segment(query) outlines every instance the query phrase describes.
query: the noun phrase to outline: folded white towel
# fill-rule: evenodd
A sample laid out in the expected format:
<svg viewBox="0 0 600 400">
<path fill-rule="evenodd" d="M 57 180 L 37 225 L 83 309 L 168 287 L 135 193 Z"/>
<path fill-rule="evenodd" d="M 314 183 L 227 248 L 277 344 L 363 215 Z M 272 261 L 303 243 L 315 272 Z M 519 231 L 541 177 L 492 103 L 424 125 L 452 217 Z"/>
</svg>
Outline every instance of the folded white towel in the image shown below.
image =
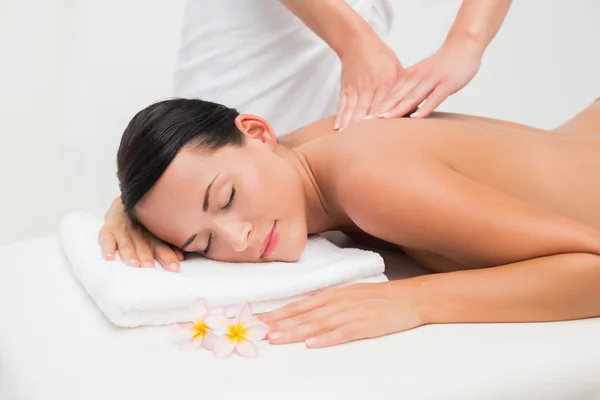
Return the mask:
<svg viewBox="0 0 600 400">
<path fill-rule="evenodd" d="M 273 262 L 269 263 L 227 263 L 210 260 L 198 256 L 181 262 L 181 273 L 166 272 L 159 265 L 154 269 L 129 267 L 121 261 L 117 254 L 115 261 L 107 261 L 102 258 L 97 238 L 103 222 L 99 218 L 83 212 L 72 212 L 63 217 L 60 224 L 60 241 L 74 274 L 105 316 L 117 326 L 132 327 L 144 325 L 159 325 L 191 321 L 190 306 L 197 298 L 204 298 L 210 306 L 225 306 L 230 316 L 237 312 L 243 302 L 251 300 L 255 313 L 267 312 L 323 289 L 360 282 L 378 282 L 387 281 L 383 259 L 377 253 L 356 249 L 342 249 L 320 236 L 310 238 L 300 260 L 294 263 Z"/>
</svg>

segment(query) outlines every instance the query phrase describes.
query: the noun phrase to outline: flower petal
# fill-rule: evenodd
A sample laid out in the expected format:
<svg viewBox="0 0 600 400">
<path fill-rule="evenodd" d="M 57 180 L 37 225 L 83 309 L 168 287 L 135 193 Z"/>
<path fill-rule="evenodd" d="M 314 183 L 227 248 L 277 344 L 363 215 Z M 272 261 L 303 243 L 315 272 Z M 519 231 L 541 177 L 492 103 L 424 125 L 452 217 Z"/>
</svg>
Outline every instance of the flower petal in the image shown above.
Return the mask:
<svg viewBox="0 0 600 400">
<path fill-rule="evenodd" d="M 236 351 L 240 356 L 250 358 L 256 358 L 258 354 L 256 347 L 253 341 L 249 340 L 244 340 L 239 342 L 238 342 L 235 348 Z"/>
<path fill-rule="evenodd" d="M 205 318 L 205 323 L 213 330 L 214 330 L 217 335 L 221 335 L 226 333 L 231 322 L 230 320 L 225 317 L 219 316 L 209 316 Z"/>
<path fill-rule="evenodd" d="M 207 303 L 204 299 L 200 298 L 193 302 L 191 310 L 194 319 L 203 319 L 205 318 L 208 311 Z"/>
<path fill-rule="evenodd" d="M 219 337 L 219 336 L 212 331 L 207 331 L 203 339 L 202 344 L 203 347 L 211 351 L 213 351 L 216 343 Z"/>
<path fill-rule="evenodd" d="M 236 321 L 241 324 L 245 325 L 251 322 L 253 317 L 252 307 L 250 302 L 246 302 L 241 308 L 237 316 Z"/>
<path fill-rule="evenodd" d="M 216 341 L 214 345 L 213 354 L 218 358 L 222 358 L 228 356 L 232 352 L 236 345 L 236 342 L 231 340 L 226 336 L 220 336 Z"/>
<path fill-rule="evenodd" d="M 269 326 L 259 321 L 254 321 L 246 326 L 247 330 L 246 337 L 254 341 L 259 341 L 264 339 L 269 332 Z"/>
<path fill-rule="evenodd" d="M 193 339 L 189 339 L 183 342 L 180 347 L 180 350 L 185 352 L 194 351 L 198 349 L 202 346 L 202 337 L 198 337 L 200 338 Z"/>
<path fill-rule="evenodd" d="M 226 308 L 221 306 L 216 306 L 218 307 L 210 308 L 209 307 L 208 312 L 207 316 L 218 316 L 227 317 L 227 313 Z"/>
<path fill-rule="evenodd" d="M 193 323 L 178 323 L 171 325 L 171 330 L 174 337 L 177 342 L 189 339 L 194 335 L 192 329 Z"/>
</svg>

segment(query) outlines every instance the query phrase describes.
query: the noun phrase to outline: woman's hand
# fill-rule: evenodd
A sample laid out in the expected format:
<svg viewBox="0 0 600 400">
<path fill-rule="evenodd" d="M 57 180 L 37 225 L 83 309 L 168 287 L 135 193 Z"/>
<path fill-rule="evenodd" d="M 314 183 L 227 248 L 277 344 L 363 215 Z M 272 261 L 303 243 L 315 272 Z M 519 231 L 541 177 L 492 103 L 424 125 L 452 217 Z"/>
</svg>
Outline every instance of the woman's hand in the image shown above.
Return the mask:
<svg viewBox="0 0 600 400">
<path fill-rule="evenodd" d="M 118 249 L 121 260 L 128 265 L 135 267 L 155 268 L 154 259 L 158 260 L 167 271 L 179 272 L 179 261 L 183 261 L 183 255 L 181 251 L 173 248 L 153 235 L 144 228 L 134 226 L 124 210 L 120 198 L 115 198 L 105 216 L 105 222 L 99 233 L 99 242 L 103 256 L 107 260 L 114 260 L 114 254 Z"/>
<path fill-rule="evenodd" d="M 426 102 L 417 110 L 410 117 L 426 117 L 438 107 L 447 97 L 463 88 L 475 76 L 479 69 L 482 56 L 481 46 L 471 45 L 467 40 L 456 42 L 447 42 L 433 55 L 406 69 L 406 73 L 396 84 L 386 97 L 381 108 L 378 112 L 378 117 L 389 118 L 401 117 L 412 111 L 424 101 Z"/>
<path fill-rule="evenodd" d="M 270 327 L 269 341 L 274 344 L 283 344 L 304 341 L 308 347 L 325 347 L 367 338 L 372 338 L 410 329 L 423 325 L 417 306 L 416 286 L 408 280 L 379 283 L 355 284 L 340 288 L 328 290 L 309 298 L 297 301 L 272 312 L 261 315 L 259 319 Z"/>
<path fill-rule="evenodd" d="M 404 74 L 404 70 L 394 51 L 385 44 L 375 33 L 359 37 L 347 46 L 344 52 L 339 55 L 342 65 L 341 86 L 340 97 L 333 129 L 342 131 L 351 124 L 364 118 L 371 119 L 381 107 L 384 100 L 392 88 Z"/>
</svg>

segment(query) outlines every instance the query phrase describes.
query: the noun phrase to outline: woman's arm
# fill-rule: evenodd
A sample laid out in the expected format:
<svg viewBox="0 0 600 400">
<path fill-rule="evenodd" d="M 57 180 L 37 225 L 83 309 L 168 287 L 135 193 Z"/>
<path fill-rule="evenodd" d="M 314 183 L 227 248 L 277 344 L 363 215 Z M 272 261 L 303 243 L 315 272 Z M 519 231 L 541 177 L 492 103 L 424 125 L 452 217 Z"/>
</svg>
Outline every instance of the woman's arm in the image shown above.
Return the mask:
<svg viewBox="0 0 600 400">
<path fill-rule="evenodd" d="M 262 320 L 271 327 L 270 342 L 279 344 L 303 341 L 310 347 L 322 347 L 394 333 L 432 323 L 520 322 L 557 321 L 600 316 L 600 233 L 592 228 L 509 196 L 481 183 L 474 181 L 427 157 L 419 149 L 419 141 L 414 139 L 389 149 L 369 145 L 362 135 L 359 152 L 348 152 L 355 162 L 344 164 L 347 172 L 336 177 L 336 199 L 359 227 L 373 236 L 406 247 L 434 252 L 468 267 L 481 269 L 458 271 L 374 284 L 353 285 L 331 290 L 291 304 L 263 316 Z"/>
<path fill-rule="evenodd" d="M 358 171 L 348 174 L 353 180 L 349 190 L 372 194 L 370 198 L 358 200 L 357 192 L 346 201 L 350 214 L 356 216 L 359 226 L 374 236 L 412 248 L 423 249 L 445 256 L 461 264 L 480 269 L 430 275 L 414 279 L 416 306 L 426 322 L 481 322 L 548 321 L 600 316 L 600 233 L 593 228 L 518 200 L 463 176 L 444 166 L 415 161 L 404 173 L 395 168 L 393 174 L 378 167 L 379 179 Z"/>
<path fill-rule="evenodd" d="M 597 254 L 583 253 L 566 253 L 517 262 L 501 266 L 476 270 L 468 270 L 418 277 L 411 283 L 417 286 L 415 305 L 423 323 L 530 322 L 556 321 L 577 319 L 600 316 L 600 258 Z"/>
</svg>

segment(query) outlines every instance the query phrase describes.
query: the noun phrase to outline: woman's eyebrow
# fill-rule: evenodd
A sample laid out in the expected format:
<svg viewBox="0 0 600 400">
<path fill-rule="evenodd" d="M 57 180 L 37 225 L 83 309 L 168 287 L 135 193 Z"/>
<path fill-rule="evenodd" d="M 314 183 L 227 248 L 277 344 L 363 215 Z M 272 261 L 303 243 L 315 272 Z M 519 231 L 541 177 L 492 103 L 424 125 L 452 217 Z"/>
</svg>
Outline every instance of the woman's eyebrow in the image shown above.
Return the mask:
<svg viewBox="0 0 600 400">
<path fill-rule="evenodd" d="M 212 180 L 206 188 L 203 203 L 203 212 L 207 212 L 209 205 L 210 190 L 213 184 L 216 180 L 220 174 L 217 174 Z M 184 252 L 185 248 L 191 244 L 197 235 L 193 234 L 180 248 Z"/>
<path fill-rule="evenodd" d="M 203 211 L 205 212 L 207 211 L 209 207 L 209 203 L 210 189 L 217 178 L 220 174 L 217 174 L 209 184 L 206 189 L 203 204 Z"/>
</svg>

